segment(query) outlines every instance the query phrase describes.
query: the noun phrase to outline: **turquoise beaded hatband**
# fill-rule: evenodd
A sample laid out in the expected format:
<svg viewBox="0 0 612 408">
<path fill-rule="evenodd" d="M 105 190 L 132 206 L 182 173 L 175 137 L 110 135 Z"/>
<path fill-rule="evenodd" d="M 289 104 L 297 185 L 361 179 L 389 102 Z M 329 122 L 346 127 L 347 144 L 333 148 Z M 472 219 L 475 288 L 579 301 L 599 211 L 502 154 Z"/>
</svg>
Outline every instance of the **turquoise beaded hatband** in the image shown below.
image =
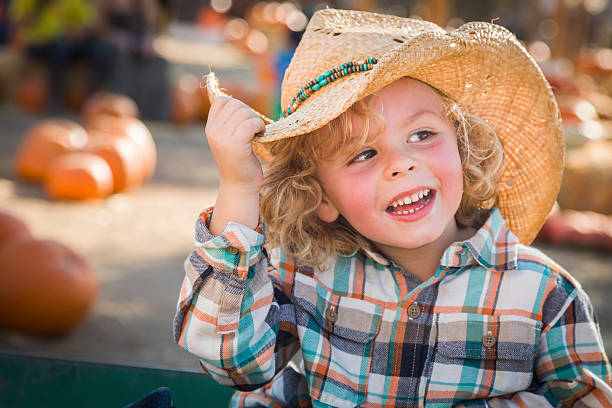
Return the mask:
<svg viewBox="0 0 612 408">
<path fill-rule="evenodd" d="M 310 95 L 326 85 L 338 79 L 346 76 L 352 73 L 361 72 L 371 70 L 373 66 L 378 62 L 377 58 L 370 58 L 360 63 L 356 63 L 352 61 L 342 64 L 336 68 L 329 70 L 324 74 L 319 76 L 315 79 L 308 82 L 305 86 L 301 87 L 296 96 L 292 98 L 290 105 L 285 111 L 281 112 L 281 117 L 286 117 L 292 114 Z"/>
</svg>

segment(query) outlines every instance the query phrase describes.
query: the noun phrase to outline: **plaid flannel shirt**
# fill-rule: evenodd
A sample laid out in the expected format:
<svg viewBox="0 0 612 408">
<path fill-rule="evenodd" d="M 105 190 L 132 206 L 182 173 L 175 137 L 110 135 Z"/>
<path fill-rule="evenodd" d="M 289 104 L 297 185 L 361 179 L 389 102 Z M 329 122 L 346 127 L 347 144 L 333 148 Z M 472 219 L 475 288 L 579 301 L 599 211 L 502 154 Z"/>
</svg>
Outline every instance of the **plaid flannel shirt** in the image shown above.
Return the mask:
<svg viewBox="0 0 612 408">
<path fill-rule="evenodd" d="M 497 209 L 492 209 L 486 222 L 469 240 L 453 243 L 442 255 L 439 269 L 424 283 L 380 255 L 362 250 L 330 260 L 322 271 L 297 266 L 278 249 L 267 253 L 263 246 L 265 239 L 263 222 L 255 230 L 230 222 L 218 238 L 211 235 L 207 227 L 213 209 L 204 210 L 196 224 L 195 249 L 185 262 L 186 275 L 181 289 L 174 324 L 175 340 L 186 350 L 199 358 L 203 368 L 218 382 L 242 391 L 233 395 L 232 406 L 450 407 L 454 406 L 505 407 L 612 407 L 611 371 L 590 300 L 580 286 L 564 269 L 534 248 L 521 245 L 509 229 Z"/>
</svg>

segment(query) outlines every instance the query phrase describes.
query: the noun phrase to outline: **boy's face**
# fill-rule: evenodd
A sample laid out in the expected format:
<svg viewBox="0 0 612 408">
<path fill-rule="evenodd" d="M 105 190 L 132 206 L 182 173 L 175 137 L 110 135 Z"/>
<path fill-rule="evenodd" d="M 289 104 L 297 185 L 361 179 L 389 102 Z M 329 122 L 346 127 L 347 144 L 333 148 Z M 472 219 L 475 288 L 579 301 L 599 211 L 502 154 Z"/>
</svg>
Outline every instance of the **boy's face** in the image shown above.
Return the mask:
<svg viewBox="0 0 612 408">
<path fill-rule="evenodd" d="M 325 192 L 324 201 L 319 208 L 319 216 L 323 221 L 332 222 L 342 215 L 361 234 L 377 245 L 383 253 L 392 254 L 396 249 L 418 248 L 434 242 L 442 237 L 456 234 L 457 228 L 454 218 L 462 197 L 463 185 L 463 172 L 457 144 L 456 132 L 444 114 L 441 104 L 431 88 L 413 79 L 401 78 L 377 92 L 373 102 L 373 108 L 382 115 L 386 123 L 385 130 L 376 137 L 369 138 L 356 155 L 341 154 L 329 161 L 322 160 L 319 164 L 317 174 Z M 360 134 L 364 120 L 355 115 L 352 119 L 354 135 Z M 374 136 L 380 128 L 370 128 L 370 135 Z"/>
</svg>

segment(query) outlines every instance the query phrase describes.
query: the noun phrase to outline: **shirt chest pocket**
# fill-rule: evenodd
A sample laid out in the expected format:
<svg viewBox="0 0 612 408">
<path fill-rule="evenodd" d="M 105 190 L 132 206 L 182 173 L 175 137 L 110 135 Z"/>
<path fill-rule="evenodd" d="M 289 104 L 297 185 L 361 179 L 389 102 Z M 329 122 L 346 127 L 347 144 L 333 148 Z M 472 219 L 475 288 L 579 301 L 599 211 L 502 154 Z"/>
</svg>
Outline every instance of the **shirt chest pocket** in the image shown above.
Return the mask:
<svg viewBox="0 0 612 408">
<path fill-rule="evenodd" d="M 541 322 L 526 317 L 513 315 L 495 316 L 465 313 L 443 314 L 438 316 L 436 348 L 427 398 L 430 402 L 453 399 L 454 403 L 465 400 L 497 396 L 524 390 L 530 386 L 533 377 L 534 361 L 540 336 Z"/>
<path fill-rule="evenodd" d="M 380 328 L 382 307 L 366 301 L 337 295 L 318 284 L 313 278 L 307 282 L 295 282 L 293 300 L 296 305 L 296 316 L 306 375 L 309 385 L 311 397 L 317 401 L 337 407 L 353 407 L 365 401 L 369 373 L 374 345 L 374 340 Z"/>
</svg>

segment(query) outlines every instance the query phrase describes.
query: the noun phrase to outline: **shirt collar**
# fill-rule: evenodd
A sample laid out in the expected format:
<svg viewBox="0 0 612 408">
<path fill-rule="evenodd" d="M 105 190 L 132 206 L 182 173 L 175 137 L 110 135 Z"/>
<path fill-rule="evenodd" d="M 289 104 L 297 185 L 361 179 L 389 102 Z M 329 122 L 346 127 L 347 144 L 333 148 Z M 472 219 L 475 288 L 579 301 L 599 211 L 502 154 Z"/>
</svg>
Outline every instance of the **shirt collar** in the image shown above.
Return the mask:
<svg viewBox="0 0 612 408">
<path fill-rule="evenodd" d="M 452 244 L 446 249 L 441 258 L 440 265 L 447 267 L 461 267 L 477 263 L 488 269 L 492 269 L 500 271 L 516 269 L 517 265 L 518 248 L 519 240 L 510 230 L 498 209 L 493 207 L 489 213 L 487 220 L 474 236 L 464 241 L 456 242 Z M 361 248 L 362 252 L 373 261 L 384 266 L 388 266 L 392 263 L 381 254 L 371 249 Z"/>
<path fill-rule="evenodd" d="M 355 256 L 359 251 L 368 258 L 374 262 L 383 266 L 389 266 L 392 262 L 390 261 L 384 256 L 378 252 L 374 249 L 369 248 L 365 247 L 359 247 L 352 252 L 342 255 L 350 258 Z"/>
<path fill-rule="evenodd" d="M 361 251 L 369 258 L 380 265 L 387 266 L 391 265 L 391 262 L 385 257 L 381 254 L 371 249 L 365 248 L 361 248 Z"/>
<path fill-rule="evenodd" d="M 476 262 L 486 268 L 499 271 L 512 270 L 517 268 L 517 261 L 519 240 L 508 227 L 500 212 L 497 208 L 491 209 L 487 220 L 481 228 L 470 238 L 464 241 L 453 243 L 444 253 L 440 262 L 442 266 L 453 267 L 462 267 Z"/>
</svg>

